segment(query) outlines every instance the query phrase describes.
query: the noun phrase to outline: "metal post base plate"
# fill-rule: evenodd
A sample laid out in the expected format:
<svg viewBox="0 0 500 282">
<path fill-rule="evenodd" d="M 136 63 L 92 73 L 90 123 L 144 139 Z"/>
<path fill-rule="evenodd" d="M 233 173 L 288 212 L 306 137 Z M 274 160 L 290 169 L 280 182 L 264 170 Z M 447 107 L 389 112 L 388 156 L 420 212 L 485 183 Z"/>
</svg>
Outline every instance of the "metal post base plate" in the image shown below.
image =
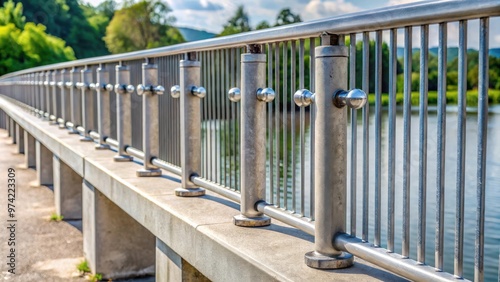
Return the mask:
<svg viewBox="0 0 500 282">
<path fill-rule="evenodd" d="M 124 155 L 117 155 L 113 157 L 114 161 L 117 162 L 126 162 L 134 160 L 132 156 Z"/>
<path fill-rule="evenodd" d="M 205 189 L 201 188 L 178 188 L 176 189 L 175 190 L 175 195 L 181 197 L 194 197 L 201 196 L 205 195 Z"/>
<path fill-rule="evenodd" d="M 270 225 L 271 221 L 271 219 L 265 215 L 257 217 L 247 217 L 241 214 L 233 217 L 233 222 L 236 226 L 247 227 L 261 227 Z"/>
<path fill-rule="evenodd" d="M 94 140 L 89 136 L 84 136 L 80 138 L 80 141 L 83 142 L 93 142 Z"/>
<path fill-rule="evenodd" d="M 312 251 L 305 254 L 305 261 L 306 265 L 312 268 L 321 269 L 339 269 L 346 268 L 352 266 L 354 262 L 354 258 L 351 254 L 344 252 L 338 256 L 327 256 L 319 253 L 315 251 Z"/>
<path fill-rule="evenodd" d="M 95 144 L 95 149 L 98 150 L 105 150 L 110 149 L 110 146 L 107 144 L 97 144 L 96 146 Z"/>
<path fill-rule="evenodd" d="M 136 171 L 136 175 L 139 177 L 152 177 L 161 176 L 162 174 L 162 173 L 161 169 L 141 169 Z"/>
</svg>

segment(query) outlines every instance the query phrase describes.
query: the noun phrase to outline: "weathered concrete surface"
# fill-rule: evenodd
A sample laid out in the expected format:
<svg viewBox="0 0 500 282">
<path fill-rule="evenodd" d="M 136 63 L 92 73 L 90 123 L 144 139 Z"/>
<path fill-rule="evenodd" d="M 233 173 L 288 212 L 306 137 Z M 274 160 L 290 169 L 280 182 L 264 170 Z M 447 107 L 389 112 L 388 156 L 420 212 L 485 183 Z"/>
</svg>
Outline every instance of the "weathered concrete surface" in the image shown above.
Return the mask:
<svg viewBox="0 0 500 282">
<path fill-rule="evenodd" d="M 35 140 L 32 135 L 31 135 L 26 131 L 24 131 L 24 136 L 25 146 L 24 144 L 25 153 L 24 151 L 25 157 L 24 168 L 36 168 L 36 149 Z"/>
<path fill-rule="evenodd" d="M 53 162 L 52 164 L 53 153 L 39 141 L 36 141 L 36 168 L 37 166 L 36 175 L 37 175 L 36 179 L 33 183 L 33 186 L 49 185 L 53 185 Z"/>
<path fill-rule="evenodd" d="M 25 156 L 13 153 L 17 150 L 8 137 L 6 131 L 0 129 L 0 155 L 4 156 L 0 162 L 0 190 L 2 194 L 0 198 L 0 220 L 2 224 L 0 235 L 0 281 L 32 282 L 47 281 L 86 281 L 79 276 L 75 266 L 83 260 L 82 243 L 82 236 L 80 231 L 74 226 L 67 222 L 55 222 L 48 220 L 55 211 L 52 191 L 46 187 L 31 187 L 28 183 L 37 177 L 33 169 L 19 169 L 15 166 L 23 161 Z M 13 167 L 16 171 L 17 195 L 15 203 L 17 224 L 16 229 L 16 252 L 17 262 L 15 275 L 6 274 L 7 238 L 8 234 L 5 227 L 7 216 L 7 169 Z M 77 227 L 80 222 L 73 222 Z"/>
<path fill-rule="evenodd" d="M 148 275 L 153 275 L 155 270 L 155 236 L 127 214 L 90 184 L 85 181 L 82 186 L 84 207 L 83 216 L 84 254 L 93 273 L 102 273 L 104 278 L 114 279 Z"/>
<path fill-rule="evenodd" d="M 82 191 L 81 187 L 83 179 L 80 175 L 75 172 L 65 163 L 58 157 L 54 155 L 53 158 L 53 169 L 54 195 L 56 211 L 57 215 L 61 215 L 66 219 L 82 219 Z"/>
</svg>

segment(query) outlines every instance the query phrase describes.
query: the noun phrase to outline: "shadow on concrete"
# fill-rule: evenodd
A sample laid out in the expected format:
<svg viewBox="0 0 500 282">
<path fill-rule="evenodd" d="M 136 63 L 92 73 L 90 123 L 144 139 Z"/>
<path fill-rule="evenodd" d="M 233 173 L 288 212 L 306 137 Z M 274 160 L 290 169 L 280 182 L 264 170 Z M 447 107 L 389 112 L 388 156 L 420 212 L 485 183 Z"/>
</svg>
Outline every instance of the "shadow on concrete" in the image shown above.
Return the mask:
<svg viewBox="0 0 500 282">
<path fill-rule="evenodd" d="M 81 232 L 82 232 L 82 221 L 81 219 L 79 220 L 62 220 L 72 226 Z"/>
</svg>

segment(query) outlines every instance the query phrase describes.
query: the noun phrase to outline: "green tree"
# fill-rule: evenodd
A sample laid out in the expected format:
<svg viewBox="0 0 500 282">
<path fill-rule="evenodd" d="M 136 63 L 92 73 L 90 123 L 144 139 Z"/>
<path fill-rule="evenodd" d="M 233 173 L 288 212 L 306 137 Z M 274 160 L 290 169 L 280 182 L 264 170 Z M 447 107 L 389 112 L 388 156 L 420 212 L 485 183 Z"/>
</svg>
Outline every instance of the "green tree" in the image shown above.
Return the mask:
<svg viewBox="0 0 500 282">
<path fill-rule="evenodd" d="M 4 6 L 0 14 L 0 25 L 8 25 L 9 23 L 14 24 L 16 28 L 20 29 L 24 28 L 25 23 L 26 19 L 23 15 L 23 6 L 21 3 L 17 3 L 17 4 L 12 1 L 4 2 Z"/>
<path fill-rule="evenodd" d="M 175 18 L 167 15 L 172 10 L 164 3 L 157 0 L 144 0 L 137 3 L 130 2 L 125 2 L 125 7 L 115 13 L 113 18 L 106 29 L 106 35 L 104 39 L 110 52 L 115 53 L 119 53 L 158 47 L 168 45 L 184 42 L 183 38 L 179 31 L 171 25 L 175 20 Z"/>
<path fill-rule="evenodd" d="M 269 23 L 266 21 L 261 21 L 261 22 L 257 24 L 256 29 L 257 30 L 259 30 L 269 28 L 271 27 Z"/>
<path fill-rule="evenodd" d="M 279 26 L 286 25 L 294 23 L 302 22 L 300 15 L 296 14 L 298 15 L 293 14 L 289 8 L 284 8 L 286 9 L 283 9 L 278 13 L 275 26 Z"/>
<path fill-rule="evenodd" d="M 251 31 L 252 30 L 249 23 L 249 19 L 248 15 L 244 10 L 243 4 L 237 8 L 237 9 L 234 16 L 228 20 L 227 25 L 226 23 L 223 27 L 223 31 L 219 34 L 219 36 L 223 36 L 240 33 L 243 32 Z"/>
<path fill-rule="evenodd" d="M 14 2 L 23 4 L 24 9 L 23 13 L 27 22 L 32 22 L 46 26 L 46 33 L 63 39 L 67 44 L 73 48 L 77 57 L 82 58 L 104 55 L 108 53 L 102 38 L 105 34 L 100 34 L 96 30 L 89 22 L 85 16 L 79 0 L 15 0 Z"/>
<path fill-rule="evenodd" d="M 0 75 L 3 74 L 31 67 L 75 59 L 74 53 L 71 47 L 66 46 L 64 40 L 47 34 L 45 26 L 31 22 L 24 23 L 23 11 L 23 4 L 17 3 L 14 10 L 18 12 L 13 13 L 14 2 L 10 1 L 3 4 L 5 5 L 0 10 L 0 18 L 3 19 L 0 23 Z"/>
</svg>

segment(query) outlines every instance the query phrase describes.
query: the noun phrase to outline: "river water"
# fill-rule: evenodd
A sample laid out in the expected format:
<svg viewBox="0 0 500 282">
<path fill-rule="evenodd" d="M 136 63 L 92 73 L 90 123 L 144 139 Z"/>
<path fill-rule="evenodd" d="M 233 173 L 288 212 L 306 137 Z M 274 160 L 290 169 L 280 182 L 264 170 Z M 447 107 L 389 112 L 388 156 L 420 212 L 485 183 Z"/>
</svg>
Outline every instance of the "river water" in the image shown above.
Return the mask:
<svg viewBox="0 0 500 282">
<path fill-rule="evenodd" d="M 486 180 L 485 249 L 485 281 L 498 281 L 500 238 L 500 104 L 489 108 L 488 122 Z M 464 277 L 473 280 L 475 230 L 477 172 L 477 110 L 468 108 L 466 123 L 465 204 L 464 259 Z M 457 108 L 449 105 L 446 116 L 445 186 L 445 195 L 444 270 L 453 274 L 456 181 L 457 161 Z M 426 263 L 434 266 L 434 253 L 436 206 L 437 138 L 437 113 L 435 108 L 430 107 L 428 116 L 427 193 L 426 242 Z M 411 144 L 410 231 L 410 258 L 416 259 L 419 170 L 419 117 L 418 108 L 413 108 L 411 118 Z M 395 237 L 395 252 L 401 253 L 402 222 L 403 152 L 403 112 L 399 108 L 396 117 L 396 146 Z M 388 145 L 388 120 L 387 109 L 382 110 L 382 158 L 381 162 L 382 176 L 382 228 L 381 232 L 382 247 L 386 248 L 387 228 Z M 369 184 L 369 241 L 373 242 L 374 230 L 375 145 L 374 108 L 371 108 L 369 122 Z M 357 236 L 361 235 L 362 225 L 362 142 L 363 138 L 361 112 L 358 110 L 357 197 Z M 295 193 L 297 200 L 296 211 L 300 213 L 300 164 L 296 165 L 294 170 L 291 164 L 291 118 L 289 113 L 288 128 L 287 202 L 290 208 L 292 191 L 292 174 L 296 175 L 296 189 Z M 305 136 L 304 215 L 310 216 L 310 121 L 306 118 L 305 127 Z M 204 145 L 210 139 L 208 147 L 221 153 L 224 149 L 221 140 L 226 133 L 220 130 L 220 121 L 204 122 Z M 234 155 L 220 154 L 220 158 L 214 158 L 206 167 L 211 167 L 213 174 L 220 178 L 220 168 L 225 161 L 234 163 Z M 298 161 L 300 157 L 298 130 L 299 120 L 297 111 L 296 122 L 295 155 Z M 283 194 L 283 178 L 278 186 L 276 178 L 276 162 L 273 156 L 274 184 L 274 191 L 279 190 Z M 270 174 L 268 157 L 267 184 L 267 202 L 276 202 L 270 194 Z M 234 184 L 237 167 L 229 165 L 226 167 Z M 351 141 L 349 124 L 347 146 L 350 153 Z M 350 212 L 350 192 L 348 192 L 347 208 Z M 348 211 L 347 231 L 351 230 Z M 348 175 L 350 175 L 350 165 L 348 160 Z M 284 171 L 281 162 L 279 171 Z M 280 144 L 284 144 L 281 136 Z M 269 148 L 269 143 L 264 145 Z"/>
</svg>

